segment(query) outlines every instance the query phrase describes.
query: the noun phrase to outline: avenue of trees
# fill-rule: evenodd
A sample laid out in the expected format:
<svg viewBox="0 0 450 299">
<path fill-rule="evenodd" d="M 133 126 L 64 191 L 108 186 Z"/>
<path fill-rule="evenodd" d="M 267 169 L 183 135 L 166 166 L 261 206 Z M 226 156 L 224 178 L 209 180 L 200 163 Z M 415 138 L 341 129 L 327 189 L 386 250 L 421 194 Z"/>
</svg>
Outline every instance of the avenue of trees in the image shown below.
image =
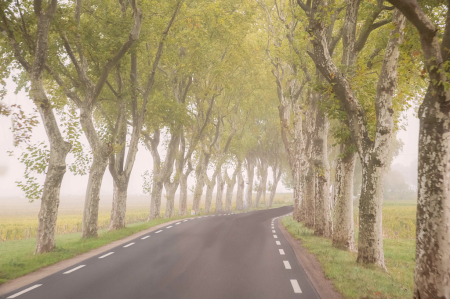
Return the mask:
<svg viewBox="0 0 450 299">
<path fill-rule="evenodd" d="M 128 185 L 138 149 L 149 150 L 153 159 L 152 168 L 147 171 L 145 188 L 149 194 L 149 220 L 162 216 L 161 205 L 165 199 L 164 218 L 188 214 L 188 177 L 195 177 L 192 211 L 209 213 L 271 206 L 282 176 L 292 185 L 295 220 L 314 230 L 315 235 L 330 238 L 334 247 L 357 252 L 357 263 L 374 265 L 386 270 L 383 251 L 382 210 L 385 174 L 398 148 L 396 133 L 400 128 L 402 112 L 417 103 L 420 126 L 417 189 L 417 236 L 414 298 L 450 298 L 450 201 L 449 156 L 450 54 L 450 14 L 447 2 L 436 0 L 259 0 L 252 1 L 130 0 L 110 1 L 2 0 L 0 14 L 1 81 L 13 76 L 18 88 L 27 90 L 41 117 L 26 115 L 19 106 L 0 106 L 0 113 L 13 117 L 14 143 L 22 152 L 20 159 L 26 166 L 25 181 L 18 184 L 30 200 L 41 200 L 36 255 L 53 250 L 61 184 L 67 170 L 87 177 L 82 233 L 84 238 L 96 236 L 101 183 L 107 170 L 115 181 L 109 230 L 122 229 L 125 224 Z M 361 171 L 358 238 L 356 243 L 353 211 L 355 166 L 357 161 Z M 31 142 L 32 129 L 40 123 L 45 129 L 48 139 L 36 144 Z M 34 177 L 36 173 L 46 174 L 43 185 Z M 7 97 L 6 90 L 1 90 L 0 98 Z M 74 163 L 65 163 L 70 154 Z M 80 142 L 83 134 L 88 144 Z"/>
</svg>

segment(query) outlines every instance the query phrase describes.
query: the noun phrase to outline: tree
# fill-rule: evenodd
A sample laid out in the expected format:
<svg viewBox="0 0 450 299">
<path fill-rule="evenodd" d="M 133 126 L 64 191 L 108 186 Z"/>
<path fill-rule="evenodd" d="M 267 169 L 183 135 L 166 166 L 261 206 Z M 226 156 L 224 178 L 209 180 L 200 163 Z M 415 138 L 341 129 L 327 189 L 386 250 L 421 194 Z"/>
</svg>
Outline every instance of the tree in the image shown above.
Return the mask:
<svg viewBox="0 0 450 299">
<path fill-rule="evenodd" d="M 449 81 L 448 77 L 450 30 L 450 13 L 448 9 L 448 3 L 439 4 L 440 13 L 445 23 L 445 27 L 442 38 L 439 33 L 438 26 L 433 20 L 433 14 L 428 6 L 422 7 L 417 1 L 389 0 L 397 9 L 401 11 L 418 31 L 423 52 L 423 62 L 429 77 L 429 84 L 418 113 L 420 121 L 419 142 L 418 187 L 418 196 L 416 234 L 416 263 L 414 279 L 415 283 L 414 298 L 450 298 L 450 288 L 448 283 L 450 272 L 450 236 L 448 232 L 450 198 L 448 194 L 449 152 L 448 132 L 449 124 L 449 112 L 447 108 L 450 96 L 448 92 Z M 430 1 L 432 5 L 437 3 Z M 428 4 L 427 0 L 424 4 Z"/>
</svg>

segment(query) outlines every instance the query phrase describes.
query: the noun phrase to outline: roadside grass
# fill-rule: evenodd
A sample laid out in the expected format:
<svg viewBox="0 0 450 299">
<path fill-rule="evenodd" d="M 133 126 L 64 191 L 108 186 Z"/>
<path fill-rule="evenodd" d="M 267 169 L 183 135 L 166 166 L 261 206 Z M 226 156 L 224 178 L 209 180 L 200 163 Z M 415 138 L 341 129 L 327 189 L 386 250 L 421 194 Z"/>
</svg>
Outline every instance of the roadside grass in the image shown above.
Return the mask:
<svg viewBox="0 0 450 299">
<path fill-rule="evenodd" d="M 415 239 L 384 239 L 384 245 L 385 261 L 388 273 L 374 266 L 362 266 L 356 263 L 357 254 L 337 249 L 331 246 L 331 240 L 314 236 L 313 231 L 305 227 L 301 223 L 295 222 L 291 216 L 287 216 L 282 219 L 282 223 L 294 238 L 301 240 L 302 245 L 311 253 L 315 255 L 320 263 L 327 278 L 333 281 L 336 289 L 346 298 L 363 299 L 381 298 L 398 299 L 412 298 L 413 294 L 413 280 L 415 248 Z"/>
<path fill-rule="evenodd" d="M 192 216 L 165 218 L 163 213 L 162 217 L 148 222 L 143 222 L 128 224 L 126 228 L 116 231 L 108 232 L 107 228 L 99 229 L 97 238 L 81 239 L 81 233 L 69 233 L 55 236 L 56 248 L 53 252 L 37 255 L 34 254 L 36 242 L 35 238 L 10 241 L 0 242 L 0 284 L 35 271 L 43 267 L 52 265 L 63 260 L 69 259 L 83 253 L 121 239 L 141 231 L 160 224 L 179 219 L 194 217 L 206 214 L 202 213 Z M 279 196 L 271 208 L 276 208 L 292 204 L 290 196 Z M 246 211 L 267 209 L 262 204 L 259 208 Z M 244 211 L 235 211 L 234 206 L 232 212 L 240 213 Z M 20 222 L 21 217 L 16 217 L 16 222 Z M 174 215 L 178 215 L 178 210 L 176 210 Z M 142 211 L 139 213 L 146 213 Z"/>
</svg>

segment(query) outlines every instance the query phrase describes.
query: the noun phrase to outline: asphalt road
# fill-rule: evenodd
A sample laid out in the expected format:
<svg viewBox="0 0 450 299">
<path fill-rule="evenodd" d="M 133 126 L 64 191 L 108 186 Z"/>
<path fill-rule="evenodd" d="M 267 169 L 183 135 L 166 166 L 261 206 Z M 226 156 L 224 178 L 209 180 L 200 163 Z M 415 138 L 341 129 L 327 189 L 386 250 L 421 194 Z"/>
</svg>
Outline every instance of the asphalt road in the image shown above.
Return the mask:
<svg viewBox="0 0 450 299">
<path fill-rule="evenodd" d="M 292 206 L 274 209 L 235 214 L 225 214 L 193 218 L 172 224 L 94 257 L 5 295 L 0 298 L 41 299 L 139 299 L 147 298 L 229 299 L 320 298 L 296 258 L 294 252 L 287 241 L 277 227 L 278 217 L 293 212 Z"/>
</svg>

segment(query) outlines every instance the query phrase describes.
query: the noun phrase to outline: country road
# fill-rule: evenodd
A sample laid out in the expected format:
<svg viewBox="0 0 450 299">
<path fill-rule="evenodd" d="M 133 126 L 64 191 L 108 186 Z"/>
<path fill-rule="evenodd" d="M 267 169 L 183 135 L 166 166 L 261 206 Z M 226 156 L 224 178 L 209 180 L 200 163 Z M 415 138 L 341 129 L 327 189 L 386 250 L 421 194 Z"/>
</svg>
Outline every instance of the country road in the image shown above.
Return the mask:
<svg viewBox="0 0 450 299">
<path fill-rule="evenodd" d="M 39 299 L 131 299 L 156 298 L 229 299 L 300 298 L 314 299 L 319 297 L 296 258 L 294 252 L 277 226 L 278 217 L 293 212 L 292 206 L 274 209 L 235 214 L 233 213 L 191 218 L 174 223 L 117 247 L 2 296 L 0 298 Z"/>
</svg>

